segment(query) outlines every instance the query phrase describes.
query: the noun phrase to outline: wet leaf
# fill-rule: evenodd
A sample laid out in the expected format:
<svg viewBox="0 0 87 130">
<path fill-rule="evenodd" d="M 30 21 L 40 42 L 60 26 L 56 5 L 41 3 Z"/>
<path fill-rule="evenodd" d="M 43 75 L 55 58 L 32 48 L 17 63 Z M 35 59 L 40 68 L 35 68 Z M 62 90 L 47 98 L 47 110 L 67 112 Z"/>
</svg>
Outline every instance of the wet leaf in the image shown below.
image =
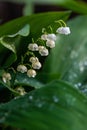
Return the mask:
<svg viewBox="0 0 87 130">
<path fill-rule="evenodd" d="M 61 130 L 78 130 L 76 129 L 83 130 L 81 129 L 86 130 L 87 126 L 86 119 L 87 121 L 87 112 L 85 111 L 87 106 L 87 100 L 85 96 L 83 95 L 77 90 L 71 86 L 63 82 L 59 81 L 54 81 L 49 84 L 45 85 L 45 87 L 35 90 L 22 97 L 20 97 L 17 99 L 15 99 L 5 104 L 0 105 L 0 123 L 2 124 L 6 123 L 5 124 L 19 128 L 28 129 L 32 130 L 33 129 L 46 130 L 50 129 L 51 130 L 55 129 L 56 130 L 60 129 Z"/>
<path fill-rule="evenodd" d="M 51 54 L 48 58 L 44 67 L 43 71 L 49 73 L 53 74 L 57 74 L 61 76 L 56 77 L 56 79 L 60 79 L 59 78 L 67 81 L 74 85 L 74 86 L 78 88 L 82 91 L 87 93 L 87 87 L 83 85 L 85 85 L 87 84 L 86 79 L 87 81 L 87 36 L 86 38 L 87 32 L 86 28 L 87 24 L 87 16 L 79 16 L 79 17 L 72 20 L 68 23 L 68 25 L 71 29 L 71 34 L 67 36 L 62 35 L 58 37 L 56 44 L 56 47 L 52 50 Z M 83 25 L 83 21 L 84 19 L 84 23 Z"/>
</svg>

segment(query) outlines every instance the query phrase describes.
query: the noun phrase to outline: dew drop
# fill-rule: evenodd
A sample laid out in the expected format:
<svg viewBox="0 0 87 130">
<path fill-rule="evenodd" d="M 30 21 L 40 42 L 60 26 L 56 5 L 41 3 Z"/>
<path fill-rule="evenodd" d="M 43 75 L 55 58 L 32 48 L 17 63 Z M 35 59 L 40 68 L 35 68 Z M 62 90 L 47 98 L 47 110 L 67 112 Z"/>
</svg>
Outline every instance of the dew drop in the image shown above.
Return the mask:
<svg viewBox="0 0 87 130">
<path fill-rule="evenodd" d="M 59 98 L 57 96 L 53 96 L 53 100 L 55 103 L 59 102 Z"/>
<path fill-rule="evenodd" d="M 74 88 L 78 88 L 77 89 L 81 87 L 83 85 L 79 82 L 74 85 L 76 87 Z"/>
<path fill-rule="evenodd" d="M 75 51 L 72 51 L 70 57 L 72 59 L 76 58 L 78 55 L 79 54 Z"/>
<path fill-rule="evenodd" d="M 84 63 L 85 66 L 87 66 L 87 59 Z"/>
<path fill-rule="evenodd" d="M 40 109 L 43 105 L 43 103 L 38 103 L 37 105 Z"/>
<path fill-rule="evenodd" d="M 29 97 L 29 100 L 33 100 L 33 96 L 31 94 Z"/>
</svg>

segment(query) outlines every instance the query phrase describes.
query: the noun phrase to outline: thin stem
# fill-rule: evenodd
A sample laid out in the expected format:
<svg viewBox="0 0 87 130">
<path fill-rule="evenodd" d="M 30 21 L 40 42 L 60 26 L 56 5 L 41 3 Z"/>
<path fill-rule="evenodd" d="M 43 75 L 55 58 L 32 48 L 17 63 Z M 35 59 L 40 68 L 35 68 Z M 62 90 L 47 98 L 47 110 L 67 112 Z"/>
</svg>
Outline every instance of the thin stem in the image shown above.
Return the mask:
<svg viewBox="0 0 87 130">
<path fill-rule="evenodd" d="M 55 22 L 60 24 L 61 28 L 62 26 L 66 27 L 67 26 L 65 22 L 62 20 L 57 20 L 59 21 L 55 21 Z"/>
<path fill-rule="evenodd" d="M 42 33 L 46 33 L 44 34 L 48 33 L 46 32 L 46 28 L 42 28 Z"/>
<path fill-rule="evenodd" d="M 7 69 L 8 70 L 6 71 L 11 70 L 15 73 L 16 73 L 16 70 L 12 67 L 11 67 Z"/>
<path fill-rule="evenodd" d="M 31 68 L 33 67 L 29 64 L 23 64 L 30 67 Z"/>
<path fill-rule="evenodd" d="M 66 24 L 63 20 L 59 20 L 64 26 L 64 27 L 68 26 Z"/>
<path fill-rule="evenodd" d="M 33 37 L 32 39 L 32 43 L 34 43 L 35 42 Z"/>
</svg>

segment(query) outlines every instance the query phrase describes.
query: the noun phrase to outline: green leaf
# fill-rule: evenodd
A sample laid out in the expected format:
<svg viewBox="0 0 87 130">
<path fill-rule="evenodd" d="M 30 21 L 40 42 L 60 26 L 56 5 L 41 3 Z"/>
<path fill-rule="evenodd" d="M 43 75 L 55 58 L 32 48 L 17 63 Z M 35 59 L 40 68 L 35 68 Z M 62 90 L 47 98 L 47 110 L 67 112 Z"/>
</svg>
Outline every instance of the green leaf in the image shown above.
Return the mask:
<svg viewBox="0 0 87 130">
<path fill-rule="evenodd" d="M 68 23 L 68 25 L 71 29 L 71 34 L 67 36 L 62 35 L 58 37 L 56 44 L 56 46 L 52 51 L 50 55 L 46 60 L 43 70 L 43 72 L 51 73 L 52 74 L 56 74 L 61 75 L 55 78 L 57 79 L 62 79 L 68 81 L 76 87 L 77 87 L 82 90 L 82 91 L 87 93 L 87 81 L 86 83 L 87 77 L 87 28 L 86 30 L 87 22 L 87 16 L 80 16 L 72 20 Z M 83 21 L 84 19 L 84 23 L 83 25 Z"/>
<path fill-rule="evenodd" d="M 0 39 L 1 45 L 2 45 L 6 48 L 10 50 L 14 53 L 16 53 L 16 50 L 14 44 L 9 44 L 10 40 L 8 43 L 7 39 L 5 42 L 4 37 L 1 37 Z"/>
<path fill-rule="evenodd" d="M 15 99 L 5 104 L 0 105 L 0 123 L 3 124 L 13 126 L 17 128 L 22 128 L 28 130 L 36 129 L 37 130 L 49 130 L 47 129 L 54 130 L 78 130 L 76 129 L 82 130 L 86 130 L 87 126 L 86 119 L 87 121 L 87 112 L 85 111 L 87 107 L 87 100 L 85 96 L 71 86 L 65 83 L 58 81 L 54 81 L 49 84 L 48 84 L 44 87 L 40 89 L 35 90 L 24 96 L 17 99 Z"/>
<path fill-rule="evenodd" d="M 25 26 L 16 33 L 11 35 L 8 35 L 8 37 L 14 37 L 18 35 L 23 36 L 28 36 L 29 34 L 29 24 L 26 24 Z"/>
<path fill-rule="evenodd" d="M 37 35 L 37 36 L 41 34 L 43 26 L 44 27 L 46 27 L 52 24 L 54 24 L 55 20 L 57 20 L 61 19 L 66 20 L 68 17 L 70 13 L 71 12 L 50 12 L 46 13 L 43 13 L 35 15 L 27 16 L 16 19 L 1 26 L 0 27 L 0 36 L 7 35 L 15 34 L 16 33 L 27 24 L 28 24 L 30 25 L 32 37 L 35 37 L 36 33 Z"/>
<path fill-rule="evenodd" d="M 40 77 L 43 75 L 38 75 L 34 78 L 30 78 L 25 74 L 17 73 L 15 78 L 14 85 L 15 86 L 16 86 L 20 85 L 29 87 L 30 86 L 36 88 L 36 89 L 41 87 L 45 84 L 41 81 L 40 82 Z"/>
<path fill-rule="evenodd" d="M 3 69 L 3 67 L 7 67 L 10 66 L 15 60 L 16 62 L 17 57 L 16 53 L 16 49 L 14 43 L 15 42 L 13 42 L 10 40 L 11 41 L 5 40 L 5 37 L 1 37 L 0 40 L 0 53 L 1 57 L 0 60 L 0 64 Z"/>
</svg>

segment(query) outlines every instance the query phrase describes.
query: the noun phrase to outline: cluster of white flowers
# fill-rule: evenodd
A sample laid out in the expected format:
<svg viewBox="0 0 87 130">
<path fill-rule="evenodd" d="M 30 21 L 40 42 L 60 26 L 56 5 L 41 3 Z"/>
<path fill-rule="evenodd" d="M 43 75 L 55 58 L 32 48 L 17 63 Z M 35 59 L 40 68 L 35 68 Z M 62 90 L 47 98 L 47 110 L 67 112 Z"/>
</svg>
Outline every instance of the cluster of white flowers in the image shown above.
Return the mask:
<svg viewBox="0 0 87 130">
<path fill-rule="evenodd" d="M 41 35 L 41 39 L 45 41 L 46 41 L 46 46 L 50 48 L 54 48 L 55 47 L 55 43 L 56 39 L 57 39 L 55 34 L 53 33 L 51 34 L 45 34 Z M 45 48 L 46 50 L 46 47 Z"/>
<path fill-rule="evenodd" d="M 22 73 L 26 73 L 27 71 L 27 76 L 30 77 L 35 77 L 36 75 L 36 71 L 34 69 L 30 69 L 28 70 L 26 66 L 21 64 L 17 66 L 17 71 Z M 37 67 L 39 68 L 38 65 Z M 36 67 L 35 65 L 34 67 Z M 32 65 L 33 67 L 33 64 Z"/>
<path fill-rule="evenodd" d="M 30 77 L 35 77 L 37 73 L 36 70 L 37 70 L 41 69 L 42 65 L 41 62 L 40 62 L 38 57 L 36 57 L 36 53 L 39 53 L 40 56 L 47 56 L 49 55 L 49 51 L 50 47 L 51 49 L 55 47 L 56 40 L 57 38 L 56 34 L 55 34 L 51 32 L 52 33 L 47 33 L 45 28 L 45 32 L 44 29 L 42 29 L 42 33 L 43 33 L 39 39 L 40 39 L 40 43 L 39 44 L 36 42 L 34 42 L 34 39 L 32 43 L 29 43 L 28 47 L 29 57 L 29 61 L 28 65 L 30 66 L 28 66 L 25 64 L 21 64 L 17 66 L 17 71 L 23 73 L 27 73 L 27 76 Z M 61 27 L 57 28 L 56 33 L 61 34 L 67 35 L 71 33 L 70 30 L 70 28 L 66 26 L 66 24 L 61 20 L 55 22 L 61 23 L 60 24 Z M 11 80 L 11 75 L 8 73 L 4 73 L 6 74 L 3 74 L 2 79 L 4 83 L 5 81 L 5 83 L 10 80 Z"/>
<path fill-rule="evenodd" d="M 37 57 L 33 57 L 33 56 L 29 58 L 29 62 L 31 62 L 31 68 L 29 69 L 28 70 L 26 66 L 21 64 L 17 66 L 17 71 L 21 72 L 22 73 L 26 73 L 27 71 L 27 76 L 30 77 L 35 77 L 36 75 L 36 71 L 34 70 L 39 70 L 42 66 L 38 58 Z"/>
<path fill-rule="evenodd" d="M 46 45 L 39 45 L 35 42 L 29 43 L 28 48 L 29 51 L 33 52 L 34 56 L 31 56 L 29 59 L 30 64 L 31 62 L 31 68 L 30 69 L 26 69 L 28 68 L 24 65 L 18 65 L 17 70 L 18 71 L 22 73 L 23 73 L 27 72 L 27 76 L 30 77 L 35 77 L 37 73 L 36 74 L 36 70 L 39 70 L 42 66 L 42 65 L 39 60 L 39 58 L 35 56 L 34 52 L 36 51 L 42 56 L 48 56 L 49 54 L 49 50 L 47 49 L 52 48 L 56 47 L 55 46 L 55 43 L 57 38 L 56 34 L 52 33 L 49 34 L 45 33 L 43 34 L 42 34 L 40 38 L 45 44 Z M 63 34 L 67 35 L 70 34 L 70 30 L 69 27 L 59 27 L 56 31 L 56 33 Z"/>
</svg>

